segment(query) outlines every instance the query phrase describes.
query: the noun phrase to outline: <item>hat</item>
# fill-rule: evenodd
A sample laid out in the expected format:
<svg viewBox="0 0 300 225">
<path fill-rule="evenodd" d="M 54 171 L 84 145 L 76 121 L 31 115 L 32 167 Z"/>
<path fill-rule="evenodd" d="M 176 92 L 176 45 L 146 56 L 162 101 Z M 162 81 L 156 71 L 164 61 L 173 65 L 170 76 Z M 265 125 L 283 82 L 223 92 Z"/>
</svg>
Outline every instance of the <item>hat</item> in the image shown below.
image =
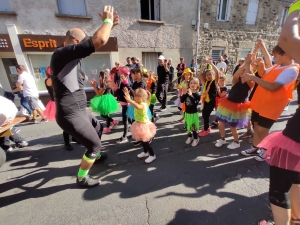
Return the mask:
<svg viewBox="0 0 300 225">
<path fill-rule="evenodd" d="M 193 73 L 190 68 L 187 68 L 187 70 L 186 68 L 182 74 L 183 75 L 187 74 L 188 73 L 194 74 Z"/>
<path fill-rule="evenodd" d="M 165 60 L 165 57 L 162 55 L 161 54 L 158 58 L 158 60 Z"/>
</svg>

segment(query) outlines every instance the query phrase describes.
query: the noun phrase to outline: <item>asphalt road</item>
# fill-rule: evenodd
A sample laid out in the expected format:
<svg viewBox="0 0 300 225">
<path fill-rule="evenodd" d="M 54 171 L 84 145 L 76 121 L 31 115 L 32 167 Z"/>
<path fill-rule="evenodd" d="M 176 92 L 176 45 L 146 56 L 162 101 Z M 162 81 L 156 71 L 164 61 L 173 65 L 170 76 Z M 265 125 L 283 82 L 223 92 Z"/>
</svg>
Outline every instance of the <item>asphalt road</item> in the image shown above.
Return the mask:
<svg viewBox="0 0 300 225">
<path fill-rule="evenodd" d="M 19 134 L 28 140 L 30 145 L 22 149 L 16 149 L 7 156 L 8 160 L 0 170 L 0 224 L 6 225 L 25 224 L 37 225 L 46 224 L 62 224 L 141 225 L 145 224 L 156 225 L 184 225 L 188 224 L 205 225 L 255 225 L 259 219 L 271 219 L 271 214 L 268 198 L 268 165 L 264 162 L 258 162 L 251 158 L 240 156 L 240 151 L 249 148 L 250 144 L 245 140 L 241 140 L 241 148 L 236 150 L 228 150 L 225 146 L 221 148 L 215 148 L 214 143 L 219 137 L 216 129 L 210 135 L 201 139 L 201 143 L 196 148 L 185 144 L 187 136 L 182 129 L 183 124 L 177 122 L 180 116 L 176 107 L 172 105 L 173 97 L 167 111 L 161 114 L 161 118 L 157 124 L 157 135 L 152 145 L 158 158 L 151 165 L 146 165 L 143 160 L 139 160 L 136 155 L 142 151 L 141 147 L 135 147 L 130 143 L 118 145 L 114 141 L 121 136 L 123 128 L 121 123 L 112 133 L 103 135 L 103 150 L 110 156 L 104 163 L 93 166 L 89 174 L 101 178 L 102 182 L 100 186 L 92 189 L 79 189 L 75 183 L 75 179 L 84 148 L 72 142 L 74 150 L 70 152 L 64 150 L 62 131 L 55 123 L 33 124 L 23 124 L 18 128 L 22 129 Z M 295 100 L 271 130 L 282 130 L 297 106 Z M 121 121 L 121 115 L 116 113 L 115 118 Z M 232 139 L 228 128 L 228 140 Z M 246 130 L 239 130 L 240 134 Z"/>
</svg>

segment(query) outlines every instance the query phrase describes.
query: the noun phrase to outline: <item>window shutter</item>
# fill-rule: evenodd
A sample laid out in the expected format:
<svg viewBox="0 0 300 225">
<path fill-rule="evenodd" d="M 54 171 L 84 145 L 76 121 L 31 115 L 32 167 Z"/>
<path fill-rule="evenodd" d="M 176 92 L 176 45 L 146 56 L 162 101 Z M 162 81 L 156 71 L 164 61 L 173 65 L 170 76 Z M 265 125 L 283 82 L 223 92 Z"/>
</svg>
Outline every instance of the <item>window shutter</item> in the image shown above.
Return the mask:
<svg viewBox="0 0 300 225">
<path fill-rule="evenodd" d="M 10 5 L 8 0 L 1 0 L 0 9 L 0 11 L 12 11 L 10 7 Z"/>
<path fill-rule="evenodd" d="M 220 1 L 222 0 L 218 0 L 217 9 L 217 15 L 216 20 L 219 20 L 219 15 L 221 11 L 220 8 L 221 4 L 220 6 L 221 2 Z"/>
<path fill-rule="evenodd" d="M 226 10 L 226 16 L 225 20 L 228 21 L 229 21 L 230 17 L 231 8 L 232 4 L 232 0 L 228 0 Z"/>
<path fill-rule="evenodd" d="M 246 20 L 246 24 L 254 25 L 256 21 L 258 9 L 259 1 L 257 0 L 250 0 L 248 6 L 248 8 Z"/>
<path fill-rule="evenodd" d="M 87 15 L 86 6 L 85 4 L 85 0 L 72 0 L 73 4 L 74 12 L 75 15 Z"/>
</svg>

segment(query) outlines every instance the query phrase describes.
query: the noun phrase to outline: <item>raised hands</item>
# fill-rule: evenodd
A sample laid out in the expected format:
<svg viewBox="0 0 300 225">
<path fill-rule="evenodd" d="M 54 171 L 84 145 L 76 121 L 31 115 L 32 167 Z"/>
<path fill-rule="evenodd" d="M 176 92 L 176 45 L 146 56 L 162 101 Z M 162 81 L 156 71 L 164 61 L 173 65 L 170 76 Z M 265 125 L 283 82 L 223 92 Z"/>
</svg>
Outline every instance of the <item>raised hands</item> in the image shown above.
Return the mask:
<svg viewBox="0 0 300 225">
<path fill-rule="evenodd" d="M 127 101 L 131 99 L 130 94 L 128 88 L 124 87 L 126 88 L 123 88 L 124 97 L 126 100 Z"/>
<path fill-rule="evenodd" d="M 106 7 L 105 5 L 102 13 L 98 13 L 101 20 L 104 21 L 105 19 L 109 19 L 113 21 L 113 27 L 119 24 L 119 17 L 117 13 L 117 11 L 114 11 L 114 7 L 110 6 L 111 5 L 106 5 Z"/>
</svg>

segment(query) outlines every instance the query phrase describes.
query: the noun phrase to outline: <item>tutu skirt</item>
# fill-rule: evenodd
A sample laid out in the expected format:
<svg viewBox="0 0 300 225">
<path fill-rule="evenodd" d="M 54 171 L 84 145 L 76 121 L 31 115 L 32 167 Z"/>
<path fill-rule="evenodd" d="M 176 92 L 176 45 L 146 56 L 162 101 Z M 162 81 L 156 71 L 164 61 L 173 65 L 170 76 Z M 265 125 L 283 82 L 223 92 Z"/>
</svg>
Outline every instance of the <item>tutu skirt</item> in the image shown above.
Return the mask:
<svg viewBox="0 0 300 225">
<path fill-rule="evenodd" d="M 135 120 L 134 112 L 134 108 L 133 106 L 129 104 L 128 107 L 126 114 L 131 120 Z M 150 121 L 152 118 L 152 114 L 148 106 L 147 114 Z"/>
<path fill-rule="evenodd" d="M 274 132 L 267 136 L 258 146 L 259 148 L 263 148 L 267 150 L 266 151 L 264 157 L 266 161 L 269 165 L 278 167 L 280 168 L 297 172 L 300 172 L 300 143 L 294 141 L 286 136 L 283 135 L 282 132 Z"/>
<path fill-rule="evenodd" d="M 195 131 L 198 132 L 199 130 L 199 117 L 198 112 L 196 113 L 191 114 L 189 113 L 184 113 L 184 120 L 186 125 L 187 131 L 189 134 L 191 131 Z"/>
<path fill-rule="evenodd" d="M 155 105 L 157 100 L 156 94 L 151 94 L 150 104 L 153 105 Z"/>
<path fill-rule="evenodd" d="M 110 114 L 118 112 L 119 106 L 118 102 L 116 100 L 112 94 L 107 94 L 100 96 L 96 96 L 90 100 L 90 105 L 93 111 L 98 113 L 101 115 L 105 116 L 109 116 Z"/>
<path fill-rule="evenodd" d="M 146 142 L 150 141 L 150 139 L 154 137 L 156 133 L 156 126 L 150 121 L 146 122 L 148 123 L 134 122 L 132 123 L 130 130 L 131 130 L 132 138 L 136 140 L 137 141 L 141 141 Z"/>
<path fill-rule="evenodd" d="M 230 101 L 226 98 L 220 98 L 218 101 L 218 107 L 216 113 L 216 119 L 217 119 L 222 122 L 229 124 L 231 127 L 235 127 L 240 128 L 248 125 L 250 109 L 250 102 L 239 103 L 235 103 Z"/>
<path fill-rule="evenodd" d="M 56 111 L 56 105 L 54 101 L 50 100 L 46 106 L 45 108 L 44 115 L 49 121 L 55 121 Z"/>
</svg>

